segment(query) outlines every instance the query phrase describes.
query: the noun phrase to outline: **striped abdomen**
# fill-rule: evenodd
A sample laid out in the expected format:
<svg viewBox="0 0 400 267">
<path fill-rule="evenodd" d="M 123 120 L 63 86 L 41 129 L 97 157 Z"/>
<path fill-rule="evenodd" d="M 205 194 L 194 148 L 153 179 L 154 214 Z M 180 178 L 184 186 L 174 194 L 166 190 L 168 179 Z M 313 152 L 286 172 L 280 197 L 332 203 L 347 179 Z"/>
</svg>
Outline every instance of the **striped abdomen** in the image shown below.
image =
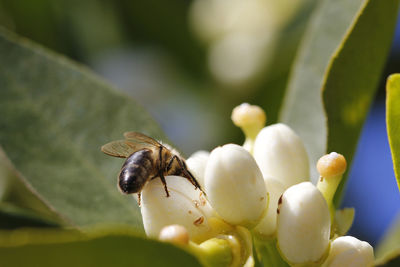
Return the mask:
<svg viewBox="0 0 400 267">
<path fill-rule="evenodd" d="M 148 149 L 144 149 L 135 152 L 127 158 L 120 172 L 119 177 L 119 186 L 122 192 L 126 194 L 139 193 L 145 184 L 150 178 L 150 176 L 154 175 L 153 161 L 152 156 L 153 151 Z"/>
</svg>

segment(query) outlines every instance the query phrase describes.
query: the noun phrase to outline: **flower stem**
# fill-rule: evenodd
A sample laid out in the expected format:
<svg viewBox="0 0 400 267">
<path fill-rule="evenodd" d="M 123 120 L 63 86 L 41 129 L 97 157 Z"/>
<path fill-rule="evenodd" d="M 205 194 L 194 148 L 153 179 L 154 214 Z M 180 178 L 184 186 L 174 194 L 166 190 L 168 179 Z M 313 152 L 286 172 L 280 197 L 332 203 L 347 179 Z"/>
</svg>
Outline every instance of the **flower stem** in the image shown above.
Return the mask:
<svg viewBox="0 0 400 267">
<path fill-rule="evenodd" d="M 268 240 L 262 239 L 254 235 L 254 236 L 253 240 L 256 251 L 258 258 L 260 258 L 263 266 L 286 267 L 290 266 L 282 259 L 276 246 L 276 239 L 272 239 Z"/>
</svg>

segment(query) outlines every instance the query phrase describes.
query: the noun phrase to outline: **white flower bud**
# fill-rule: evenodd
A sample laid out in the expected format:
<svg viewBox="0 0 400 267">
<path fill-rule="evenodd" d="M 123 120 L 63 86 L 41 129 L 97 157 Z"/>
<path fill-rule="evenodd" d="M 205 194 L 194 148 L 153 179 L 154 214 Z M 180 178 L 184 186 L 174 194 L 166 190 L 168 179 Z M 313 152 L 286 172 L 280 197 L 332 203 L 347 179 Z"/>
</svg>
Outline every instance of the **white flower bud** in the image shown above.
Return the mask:
<svg viewBox="0 0 400 267">
<path fill-rule="evenodd" d="M 262 175 L 254 159 L 249 152 L 242 147 L 234 144 L 227 144 L 222 147 L 218 147 L 211 152 L 207 165 L 205 173 L 205 191 L 210 202 L 215 211 L 219 214 L 221 218 L 231 224 L 240 225 L 247 227 L 254 227 L 262 217 L 267 205 L 268 198 L 267 193 Z"/>
<path fill-rule="evenodd" d="M 205 170 L 210 153 L 206 151 L 197 151 L 189 157 L 186 161 L 187 166 L 190 171 L 194 176 L 202 188 L 203 190 L 204 188 L 204 178 Z"/>
<path fill-rule="evenodd" d="M 372 246 L 368 242 L 358 240 L 358 239 L 351 236 L 343 236 L 334 240 L 331 244 L 329 255 L 323 266 L 328 267 L 366 267 L 374 265 L 374 254 Z"/>
<path fill-rule="evenodd" d="M 275 234 L 276 230 L 277 213 L 278 201 L 280 197 L 286 189 L 284 185 L 279 181 L 275 179 L 271 178 L 265 178 L 265 183 L 268 189 L 269 196 L 269 200 L 268 209 L 264 216 L 258 225 L 254 228 L 254 232 L 262 236 L 267 237 L 273 236 Z"/>
<path fill-rule="evenodd" d="M 301 140 L 294 131 L 284 124 L 278 123 L 264 128 L 258 133 L 254 146 L 253 155 L 262 172 L 264 177 L 273 177 L 279 180 L 288 187 L 304 181 L 309 181 L 309 160 L 304 146 Z"/>
<path fill-rule="evenodd" d="M 202 192 L 194 187 L 186 178 L 175 176 L 165 176 L 170 196 L 166 197 L 164 186 L 158 178 L 149 181 L 142 190 L 141 210 L 144 227 L 147 235 L 154 238 L 158 237 L 160 232 L 163 227 L 174 224 L 179 224 L 186 228 L 189 233 L 190 239 L 197 243 L 211 237 L 212 231 L 209 221 L 213 214 L 212 208 L 209 205 Z"/>
<path fill-rule="evenodd" d="M 326 253 L 329 245 L 330 231 L 330 215 L 328 206 L 323 196 L 317 188 L 311 182 L 303 182 L 287 189 L 282 196 L 278 208 L 277 233 L 278 247 L 284 258 L 289 262 L 293 264 L 305 264 L 318 263 Z"/>
<path fill-rule="evenodd" d="M 255 137 L 261 129 L 265 126 L 266 120 L 266 115 L 264 111 L 261 107 L 255 105 L 251 105 L 247 103 L 242 103 L 242 104 L 234 108 L 231 115 L 232 120 L 235 125 L 242 128 L 246 134 L 248 133 L 251 137 Z"/>
</svg>

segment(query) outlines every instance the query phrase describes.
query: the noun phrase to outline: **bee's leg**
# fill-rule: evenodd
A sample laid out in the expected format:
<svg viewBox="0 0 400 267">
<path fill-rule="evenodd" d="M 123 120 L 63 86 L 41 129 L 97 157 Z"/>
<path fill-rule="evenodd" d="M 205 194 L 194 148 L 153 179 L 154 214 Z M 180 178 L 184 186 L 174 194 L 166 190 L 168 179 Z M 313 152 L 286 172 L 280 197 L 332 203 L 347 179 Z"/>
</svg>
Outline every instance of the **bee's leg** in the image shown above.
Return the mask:
<svg viewBox="0 0 400 267">
<path fill-rule="evenodd" d="M 178 158 L 175 154 L 169 162 L 167 166 L 166 167 L 166 172 L 168 173 L 172 166 L 173 161 L 176 160 L 177 160 L 179 164 Z"/>
<path fill-rule="evenodd" d="M 141 205 L 141 193 L 138 193 L 138 204 L 140 208 Z"/>
<path fill-rule="evenodd" d="M 164 175 L 163 176 L 162 172 L 160 172 L 159 176 L 164 186 L 165 192 L 166 192 L 166 196 L 169 197 L 169 193 L 167 187 L 166 181 Z"/>
<path fill-rule="evenodd" d="M 163 147 L 161 146 L 159 150 L 159 174 L 158 174 L 164 186 L 165 192 L 166 192 L 166 196 L 169 197 L 169 193 L 167 187 L 166 181 L 163 173 L 164 172 L 162 164 L 163 160 L 162 162 L 162 151 Z"/>
</svg>

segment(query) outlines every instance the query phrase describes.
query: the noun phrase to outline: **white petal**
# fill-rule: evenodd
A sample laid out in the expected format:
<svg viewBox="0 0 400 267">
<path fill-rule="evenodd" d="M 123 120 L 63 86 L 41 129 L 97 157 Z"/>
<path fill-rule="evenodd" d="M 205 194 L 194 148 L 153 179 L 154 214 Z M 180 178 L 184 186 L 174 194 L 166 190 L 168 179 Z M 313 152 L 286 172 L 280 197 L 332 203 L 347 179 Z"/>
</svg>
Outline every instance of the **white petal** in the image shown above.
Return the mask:
<svg viewBox="0 0 400 267">
<path fill-rule="evenodd" d="M 295 264 L 318 262 L 324 255 L 327 251 L 329 243 L 330 231 L 330 214 L 328 206 L 323 196 L 317 188 L 311 182 L 303 182 L 287 189 L 282 196 L 278 209 L 277 232 L 278 245 L 280 250 L 283 255 L 290 263 Z"/>
<path fill-rule="evenodd" d="M 258 234 L 266 237 L 271 236 L 276 232 L 277 213 L 278 201 L 280 197 L 286 189 L 284 185 L 279 181 L 275 179 L 271 178 L 265 178 L 265 183 L 268 189 L 269 196 L 269 200 L 268 209 L 266 213 L 258 225 L 253 230 Z"/>
<path fill-rule="evenodd" d="M 288 187 L 301 182 L 309 180 L 309 160 L 303 143 L 296 133 L 285 124 L 279 123 L 263 128 L 257 136 L 254 146 L 253 155 L 262 172 L 264 177 L 273 177 L 279 180 Z"/>
<path fill-rule="evenodd" d="M 223 219 L 229 223 L 249 227 L 254 227 L 262 217 L 267 205 L 268 198 L 263 178 L 260 170 L 251 154 L 242 147 L 234 144 L 228 144 L 213 150 L 210 155 L 207 165 L 205 175 L 205 191 L 212 207 Z"/>
<path fill-rule="evenodd" d="M 189 157 L 186 161 L 187 166 L 189 170 L 194 176 L 199 183 L 202 188 L 204 189 L 204 178 L 205 170 L 210 153 L 206 151 L 197 151 Z"/>
<path fill-rule="evenodd" d="M 168 225 L 175 224 L 181 225 L 187 229 L 191 240 L 198 242 L 202 241 L 210 237 L 211 233 L 211 228 L 208 221 L 213 213 L 212 209 L 207 202 L 205 198 L 200 190 L 195 190 L 194 186 L 185 178 L 177 176 L 166 176 L 166 180 L 170 196 L 166 198 L 166 194 L 164 187 L 159 178 L 154 179 L 147 183 L 142 191 L 141 210 L 143 222 L 146 234 L 151 237 L 157 238 L 162 228 Z"/>
<path fill-rule="evenodd" d="M 374 262 L 374 255 L 372 246 L 368 242 L 358 240 L 358 239 L 351 236 L 343 236 L 336 239 L 331 243 L 331 247 L 328 258 L 324 264 L 324 266 L 329 267 L 364 267 L 373 266 Z"/>
</svg>

